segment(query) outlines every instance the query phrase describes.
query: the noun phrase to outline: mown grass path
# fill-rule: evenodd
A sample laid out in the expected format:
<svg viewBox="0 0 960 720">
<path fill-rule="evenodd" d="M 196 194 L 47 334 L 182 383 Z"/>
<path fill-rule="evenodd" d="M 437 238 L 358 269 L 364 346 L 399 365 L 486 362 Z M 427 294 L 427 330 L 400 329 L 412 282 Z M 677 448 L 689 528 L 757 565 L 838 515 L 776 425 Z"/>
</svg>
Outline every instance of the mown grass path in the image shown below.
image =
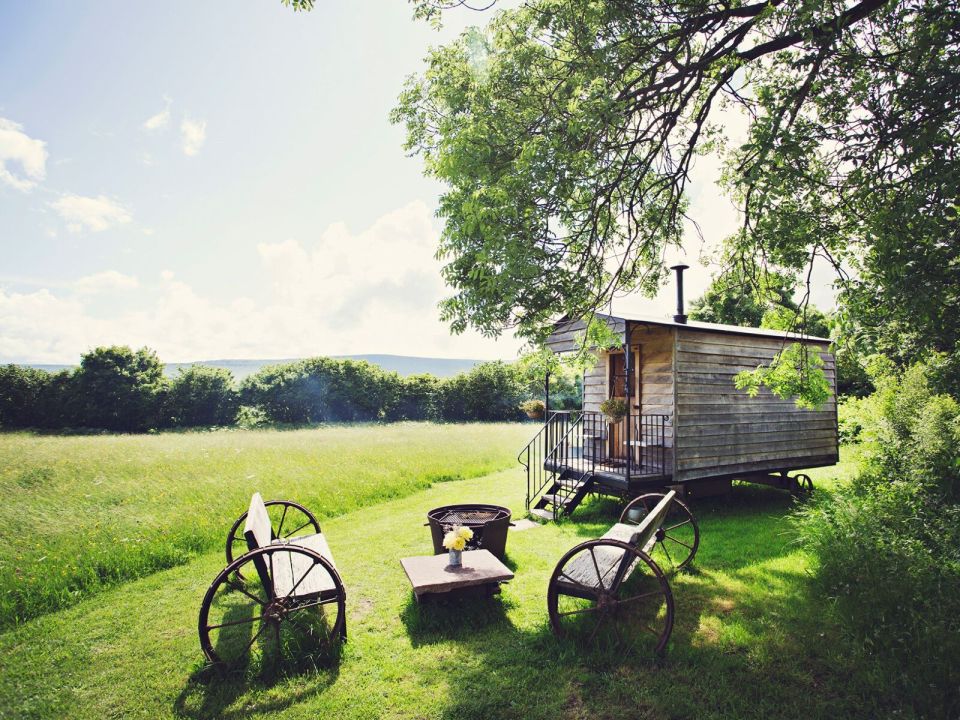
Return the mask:
<svg viewBox="0 0 960 720">
<path fill-rule="evenodd" d="M 429 530 L 423 526 L 427 509 L 450 502 L 488 501 L 522 510 L 523 475 L 513 470 L 475 479 L 441 484 L 413 495 L 350 513 L 323 523 L 348 590 L 349 641 L 336 667 L 271 679 L 205 678 L 196 635 L 196 616 L 202 593 L 224 562 L 219 552 L 209 552 L 182 566 L 113 588 L 76 606 L 40 617 L 0 636 L 0 716 L 23 718 L 320 718 L 762 718 L 875 717 L 894 706 L 850 661 L 845 642 L 829 618 L 826 602 L 809 594 L 809 559 L 794 545 L 785 520 L 791 501 L 781 492 L 739 487 L 730 501 L 700 502 L 695 511 L 702 522 L 702 544 L 693 571 L 673 578 L 678 620 L 666 659 L 598 657 L 556 642 L 547 629 L 545 595 L 548 576 L 563 550 L 606 529 L 616 511 L 609 501 L 587 504 L 574 521 L 510 533 L 507 550 L 516 576 L 499 598 L 428 607 L 415 604 L 397 559 L 430 551 Z M 817 472 L 818 480 L 836 471 Z"/>
<path fill-rule="evenodd" d="M 436 482 L 481 476 L 516 464 L 516 454 L 532 433 L 530 425 L 398 423 L 387 425 L 325 426 L 313 429 L 166 433 L 155 435 L 46 436 L 23 433 L 0 433 L 0 576 L 0 628 L 70 604 L 117 583 L 174 566 L 223 543 L 225 532 L 255 489 L 267 497 L 292 498 L 306 504 L 322 519 L 419 491 Z"/>
</svg>

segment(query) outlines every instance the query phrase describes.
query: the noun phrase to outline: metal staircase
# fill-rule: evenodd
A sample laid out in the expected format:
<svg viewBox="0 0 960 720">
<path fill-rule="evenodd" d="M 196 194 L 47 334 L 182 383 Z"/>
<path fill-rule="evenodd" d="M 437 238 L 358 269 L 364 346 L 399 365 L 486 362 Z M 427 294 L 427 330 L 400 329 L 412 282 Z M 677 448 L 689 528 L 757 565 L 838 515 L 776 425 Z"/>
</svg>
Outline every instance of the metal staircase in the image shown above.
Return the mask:
<svg viewBox="0 0 960 720">
<path fill-rule="evenodd" d="M 555 481 L 546 492 L 541 495 L 530 511 L 531 513 L 547 519 L 556 519 L 562 514 L 571 514 L 586 496 L 592 487 L 595 479 L 590 471 L 579 473 L 573 470 L 565 470 L 556 477 Z"/>
<path fill-rule="evenodd" d="M 635 415 L 613 425 L 601 413 L 590 411 L 555 411 L 550 413 L 536 435 L 519 454 L 518 461 L 526 468 L 527 482 L 526 508 L 528 513 L 547 519 L 555 519 L 573 512 L 590 491 L 618 494 L 643 491 L 647 488 L 661 487 L 669 481 L 671 458 L 666 440 L 669 418 L 664 415 Z"/>
<path fill-rule="evenodd" d="M 520 453 L 517 460 L 526 468 L 527 480 L 526 508 L 529 513 L 545 519 L 555 520 L 574 511 L 592 489 L 594 482 L 594 458 L 586 456 L 583 450 L 587 434 L 584 427 L 584 415 L 565 412 L 555 412 L 550 414 L 540 431 Z"/>
</svg>

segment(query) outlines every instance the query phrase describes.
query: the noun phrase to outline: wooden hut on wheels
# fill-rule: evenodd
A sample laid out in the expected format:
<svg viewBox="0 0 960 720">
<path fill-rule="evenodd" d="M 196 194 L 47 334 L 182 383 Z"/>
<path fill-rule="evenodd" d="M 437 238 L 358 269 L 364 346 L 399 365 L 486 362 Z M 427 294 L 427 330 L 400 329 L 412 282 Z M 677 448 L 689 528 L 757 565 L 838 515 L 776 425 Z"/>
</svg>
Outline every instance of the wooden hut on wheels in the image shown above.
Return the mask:
<svg viewBox="0 0 960 720">
<path fill-rule="evenodd" d="M 623 340 L 622 349 L 597 353 L 598 363 L 584 374 L 582 411 L 548 411 L 543 426 L 519 456 L 527 471 L 527 510 L 549 517 L 572 512 L 589 492 L 631 497 L 648 491 L 670 487 L 689 497 L 727 493 L 734 478 L 762 483 L 799 493 L 813 489 L 809 476 L 789 473 L 800 469 L 831 465 L 838 461 L 835 364 L 827 338 L 801 336 L 780 331 L 689 321 L 683 311 L 682 284 L 678 281 L 678 311 L 672 320 L 622 314 L 600 316 Z M 777 353 L 793 342 L 804 343 L 820 355 L 832 395 L 819 410 L 801 409 L 790 399 L 779 399 L 764 387 L 755 398 L 734 387 L 733 376 L 771 361 Z M 584 322 L 564 319 L 557 322 L 546 344 L 556 353 L 576 351 L 582 342 Z M 610 398 L 622 398 L 627 414 L 613 422 L 600 410 L 601 402 Z"/>
</svg>

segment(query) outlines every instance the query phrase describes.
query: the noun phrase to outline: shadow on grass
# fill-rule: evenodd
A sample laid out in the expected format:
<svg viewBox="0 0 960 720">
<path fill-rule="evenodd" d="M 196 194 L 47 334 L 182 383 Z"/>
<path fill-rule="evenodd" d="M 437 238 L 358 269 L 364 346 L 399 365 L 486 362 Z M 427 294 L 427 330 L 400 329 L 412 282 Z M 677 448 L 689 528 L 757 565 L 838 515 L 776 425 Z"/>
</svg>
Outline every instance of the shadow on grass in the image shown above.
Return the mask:
<svg viewBox="0 0 960 720">
<path fill-rule="evenodd" d="M 822 717 L 869 718 L 909 713 L 909 700 L 892 696 L 868 666 L 858 665 L 856 651 L 830 616 L 827 600 L 817 595 L 806 563 L 784 530 L 783 518 L 794 502 L 787 494 L 762 488 L 737 488 L 731 498 L 699 501 L 693 512 L 702 519 L 701 552 L 691 569 L 669 576 L 676 609 L 673 633 L 665 658 L 605 654 L 602 650 L 589 651 L 555 638 L 547 627 L 545 587 L 542 624 L 531 630 L 518 629 L 501 612 L 511 607 L 509 585 L 502 606 L 490 608 L 484 620 L 474 618 L 463 625 L 463 611 L 456 608 L 426 619 L 409 604 L 404 619 L 416 643 L 455 639 L 466 669 L 451 683 L 448 703 L 439 717 L 460 720 L 499 718 L 799 718 Z M 601 499 L 584 506 L 585 512 L 564 524 L 584 538 L 600 536 L 619 515 L 619 503 Z"/>
<path fill-rule="evenodd" d="M 687 503 L 700 528 L 701 540 L 698 557 L 702 561 L 722 560 L 724 569 L 733 569 L 775 558 L 790 550 L 794 537 L 790 528 L 782 521 L 796 506 L 797 500 L 784 491 L 756 485 L 746 484 L 734 487 L 730 495 L 692 500 Z M 626 502 L 601 496 L 591 498 L 578 509 L 574 515 L 562 521 L 563 527 L 571 529 L 580 541 L 601 537 L 619 518 Z"/>
<path fill-rule="evenodd" d="M 401 612 L 401 619 L 414 647 L 453 640 L 463 642 L 487 632 L 501 632 L 513 628 L 506 612 L 513 604 L 501 594 L 492 594 L 484 589 L 466 589 L 461 591 L 425 596 L 419 602 L 411 592 Z"/>
<path fill-rule="evenodd" d="M 833 629 L 823 626 L 821 610 L 805 596 L 803 578 L 796 576 L 776 579 L 781 591 L 768 595 L 757 590 L 731 591 L 705 570 L 695 586 L 674 584 L 678 620 L 665 658 L 611 655 L 556 640 L 545 626 L 533 632 L 520 632 L 508 625 L 489 635 L 477 634 L 460 638 L 466 653 L 480 659 L 472 670 L 458 677 L 441 717 L 462 720 L 496 718 L 708 718 L 875 717 L 883 711 L 858 668 L 848 666 Z"/>
<path fill-rule="evenodd" d="M 238 698 L 255 689 L 265 691 L 282 688 L 282 693 L 259 692 L 256 699 L 257 711 L 279 711 L 329 687 L 337 679 L 343 647 L 340 642 L 320 653 L 306 653 L 291 659 L 280 657 L 265 632 L 261 639 L 252 636 L 252 625 L 238 625 L 237 628 L 251 628 L 243 638 L 231 637 L 229 642 L 244 645 L 249 641 L 256 642 L 263 653 L 258 667 L 252 667 L 249 655 L 227 667 L 216 665 L 206 665 L 194 672 L 173 704 L 174 716 L 200 720 L 210 718 L 225 719 L 245 717 L 250 713 L 247 707 L 232 707 Z M 228 615 L 223 619 L 227 622 L 244 619 Z M 248 609 L 240 605 L 237 613 L 244 613 Z M 224 655 L 219 643 L 215 649 L 219 654 Z"/>
<path fill-rule="evenodd" d="M 282 692 L 258 693 L 255 700 L 257 713 L 277 712 L 303 701 L 310 696 L 322 692 L 335 681 L 338 673 L 335 668 L 298 669 L 294 672 L 289 669 L 278 673 L 272 677 L 252 680 L 247 675 L 208 668 L 202 669 L 193 674 L 173 705 L 174 716 L 201 720 L 242 718 L 250 715 L 251 709 L 245 706 L 231 707 L 237 699 L 255 689 L 265 691 L 282 689 Z"/>
</svg>

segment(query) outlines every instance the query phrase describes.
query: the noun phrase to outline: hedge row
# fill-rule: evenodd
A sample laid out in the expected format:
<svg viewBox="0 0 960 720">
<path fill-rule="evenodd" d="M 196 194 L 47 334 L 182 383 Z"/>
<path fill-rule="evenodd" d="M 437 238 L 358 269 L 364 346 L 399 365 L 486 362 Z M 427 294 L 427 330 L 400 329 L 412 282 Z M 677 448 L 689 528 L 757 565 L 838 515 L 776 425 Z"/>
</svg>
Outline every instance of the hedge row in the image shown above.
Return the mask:
<svg viewBox="0 0 960 720">
<path fill-rule="evenodd" d="M 794 513 L 801 540 L 816 558 L 816 590 L 841 617 L 848 632 L 856 639 L 861 662 L 900 697 L 907 698 L 916 717 L 957 717 L 960 706 L 960 546 L 960 401 L 949 392 L 956 387 L 954 367 L 946 356 L 936 356 L 899 373 L 892 365 L 872 367 L 876 393 L 856 407 L 862 412 L 856 434 L 870 443 L 865 447 L 866 460 L 858 477 Z"/>
<path fill-rule="evenodd" d="M 197 365 L 181 370 L 174 379 L 164 378 L 162 362 L 153 350 L 116 346 L 98 348 L 83 356 L 77 370 L 54 373 L 17 365 L 0 366 L 0 428 L 91 428 L 128 432 L 177 427 L 220 426 L 236 424 L 426 420 L 449 421 L 512 421 L 524 418 L 517 406 L 526 399 L 542 395 L 538 380 L 525 377 L 517 366 L 500 362 L 481 363 L 469 372 L 442 379 L 427 374 L 404 377 L 367 362 L 320 357 L 265 367 L 238 385 L 228 370 Z M 572 381 L 562 381 L 551 390 L 558 408 L 576 405 L 580 392 Z"/>
</svg>

